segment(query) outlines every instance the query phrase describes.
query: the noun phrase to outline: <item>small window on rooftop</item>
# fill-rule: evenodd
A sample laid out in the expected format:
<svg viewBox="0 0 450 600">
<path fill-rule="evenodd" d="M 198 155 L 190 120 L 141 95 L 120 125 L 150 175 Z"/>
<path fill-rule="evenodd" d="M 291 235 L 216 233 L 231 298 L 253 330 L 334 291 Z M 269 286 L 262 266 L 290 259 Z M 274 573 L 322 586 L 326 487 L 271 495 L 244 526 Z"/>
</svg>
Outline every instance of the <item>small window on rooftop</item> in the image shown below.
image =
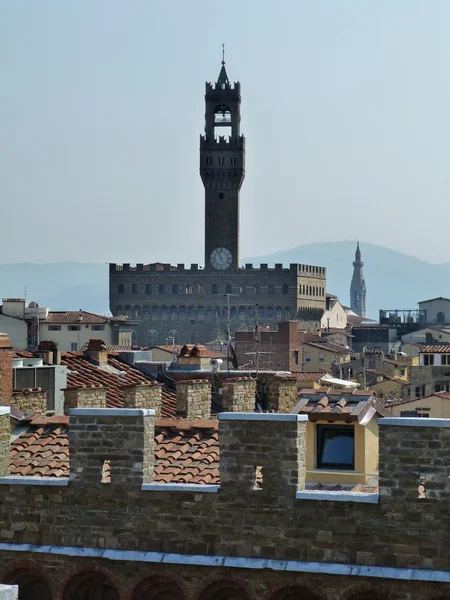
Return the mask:
<svg viewBox="0 0 450 600">
<path fill-rule="evenodd" d="M 317 441 L 317 468 L 324 469 L 354 470 L 354 426 L 348 426 L 316 425 Z"/>
</svg>

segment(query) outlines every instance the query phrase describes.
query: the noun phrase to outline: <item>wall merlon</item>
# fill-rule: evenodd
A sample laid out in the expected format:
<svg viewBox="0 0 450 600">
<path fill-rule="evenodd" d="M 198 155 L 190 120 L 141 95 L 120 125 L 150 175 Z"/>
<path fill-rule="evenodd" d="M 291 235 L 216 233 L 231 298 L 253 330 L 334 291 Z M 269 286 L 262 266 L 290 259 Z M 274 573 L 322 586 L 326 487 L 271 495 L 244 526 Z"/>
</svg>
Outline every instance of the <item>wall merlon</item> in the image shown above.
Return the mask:
<svg viewBox="0 0 450 600">
<path fill-rule="evenodd" d="M 81 407 L 105 409 L 106 407 L 106 389 L 102 386 L 81 386 L 77 387 L 72 387 L 63 389 L 64 395 L 64 413 L 69 414 L 70 409 L 83 408 Z"/>
<path fill-rule="evenodd" d="M 189 421 L 201 420 L 202 419 L 208 420 L 211 416 L 211 383 L 205 379 L 177 381 L 176 388 L 176 401 L 177 413 Z"/>
<path fill-rule="evenodd" d="M 155 413 L 155 418 L 160 418 L 161 414 L 162 398 L 162 384 L 155 382 L 149 383 L 137 384 L 131 384 L 123 386 L 124 396 L 124 408 L 127 409 L 135 408 L 146 409 L 153 409 Z"/>
</svg>

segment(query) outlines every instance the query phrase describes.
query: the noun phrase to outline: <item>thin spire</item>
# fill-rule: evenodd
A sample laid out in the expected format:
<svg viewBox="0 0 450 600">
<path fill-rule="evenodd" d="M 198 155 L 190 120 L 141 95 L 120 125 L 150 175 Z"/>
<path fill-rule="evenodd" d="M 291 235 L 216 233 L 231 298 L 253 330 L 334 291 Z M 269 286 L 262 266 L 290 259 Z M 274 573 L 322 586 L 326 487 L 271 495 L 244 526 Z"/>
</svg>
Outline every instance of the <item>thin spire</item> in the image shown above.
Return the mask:
<svg viewBox="0 0 450 600">
<path fill-rule="evenodd" d="M 222 55 L 221 68 L 217 82 L 219 85 L 224 86 L 229 83 L 229 81 L 227 73 L 225 67 L 225 44 L 222 44 Z"/>
</svg>

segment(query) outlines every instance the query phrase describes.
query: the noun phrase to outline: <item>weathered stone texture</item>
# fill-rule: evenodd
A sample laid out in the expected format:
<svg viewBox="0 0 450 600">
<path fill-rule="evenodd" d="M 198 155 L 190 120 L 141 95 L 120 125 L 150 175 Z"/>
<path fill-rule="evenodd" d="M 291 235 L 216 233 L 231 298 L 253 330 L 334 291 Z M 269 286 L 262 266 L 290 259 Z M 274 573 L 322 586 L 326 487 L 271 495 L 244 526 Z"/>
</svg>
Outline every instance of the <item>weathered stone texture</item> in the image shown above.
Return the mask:
<svg viewBox="0 0 450 600">
<path fill-rule="evenodd" d="M 223 381 L 222 404 L 224 411 L 229 412 L 253 412 L 255 408 L 256 380 L 249 378 L 241 377 L 237 378 L 226 379 Z"/>
<path fill-rule="evenodd" d="M 123 386 L 124 398 L 124 408 L 146 408 L 155 410 L 155 417 L 159 419 L 161 415 L 162 395 L 162 384 L 154 383 Z"/>
<path fill-rule="evenodd" d="M 277 412 L 289 413 L 296 405 L 298 401 L 298 381 L 295 377 L 285 376 L 279 376 L 273 378 L 269 385 L 268 402 L 268 408 Z"/>
<path fill-rule="evenodd" d="M 0 414 L 0 476 L 4 476 L 8 473 L 9 469 L 10 461 L 10 414 L 9 413 L 5 414 Z"/>
<path fill-rule="evenodd" d="M 26 389 L 18 391 L 14 391 L 11 397 L 11 405 L 26 413 L 31 414 L 37 413 L 41 414 L 45 414 L 47 409 L 47 393 L 39 388 L 37 389 Z"/>
<path fill-rule="evenodd" d="M 12 349 L 8 348 L 0 348 L 0 402 L 10 403 L 13 386 L 13 375 L 12 362 L 14 353 Z"/>
<path fill-rule="evenodd" d="M 189 421 L 201 419 L 209 420 L 211 416 L 211 385 L 209 381 L 202 379 L 197 380 L 189 380 L 176 382 L 176 401 L 177 413 Z"/>
<path fill-rule="evenodd" d="M 70 408 L 106 408 L 106 388 L 93 386 L 91 387 L 86 387 L 68 388 L 64 390 L 64 411 L 67 415 Z"/>
</svg>

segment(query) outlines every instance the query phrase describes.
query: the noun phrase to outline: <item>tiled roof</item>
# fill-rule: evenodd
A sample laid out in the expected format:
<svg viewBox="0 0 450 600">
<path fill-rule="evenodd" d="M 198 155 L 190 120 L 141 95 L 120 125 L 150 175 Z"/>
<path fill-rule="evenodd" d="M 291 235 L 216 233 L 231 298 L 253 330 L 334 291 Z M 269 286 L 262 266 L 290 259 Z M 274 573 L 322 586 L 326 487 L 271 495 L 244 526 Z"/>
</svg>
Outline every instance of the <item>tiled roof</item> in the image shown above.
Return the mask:
<svg viewBox="0 0 450 600">
<path fill-rule="evenodd" d="M 34 356 L 34 354 L 25 350 L 22 350 L 18 348 L 13 348 L 14 352 L 14 354 L 13 358 L 33 358 Z"/>
<path fill-rule="evenodd" d="M 381 403 L 379 403 L 373 398 L 368 398 L 362 399 L 361 396 L 343 393 L 323 395 L 319 400 L 316 394 L 301 394 L 301 399 L 296 406 L 291 412 L 297 414 L 307 414 L 310 421 L 324 420 L 329 421 L 343 421 L 347 422 L 356 421 L 360 422 L 370 409 L 374 407 L 381 417 L 390 415 L 383 407 Z"/>
<path fill-rule="evenodd" d="M 0 333 L 0 348 L 4 349 L 8 349 L 12 347 L 8 335 L 5 333 Z"/>
<path fill-rule="evenodd" d="M 303 345 L 311 346 L 323 350 L 330 352 L 341 354 L 351 354 L 351 350 L 342 346 L 325 341 L 326 342 L 305 341 Z"/>
<path fill-rule="evenodd" d="M 385 406 L 390 406 L 393 404 L 397 405 L 404 404 L 408 404 L 414 402 L 426 400 L 429 398 L 435 397 L 442 398 L 446 400 L 450 400 L 450 392 L 442 391 L 440 392 L 435 392 L 426 396 L 415 398 L 405 399 L 407 400 L 399 399 L 389 399 L 384 402 Z"/>
<path fill-rule="evenodd" d="M 68 367 L 67 388 L 85 385 L 102 385 L 106 388 L 107 408 L 122 408 L 124 395 L 122 387 L 128 384 L 148 382 L 154 380 L 133 367 L 121 362 L 116 358 L 109 356 L 107 365 L 99 366 L 90 361 L 88 357 L 80 352 L 69 352 L 62 355 L 61 364 Z M 174 417 L 176 412 L 175 392 L 164 386 L 162 390 L 162 417 Z"/>
<path fill-rule="evenodd" d="M 299 381 L 307 381 L 307 382 L 311 381 L 316 382 L 320 380 L 327 373 L 326 371 L 316 372 L 308 372 L 302 371 L 304 372 L 295 373 L 295 378 Z"/>
<path fill-rule="evenodd" d="M 450 353 L 450 345 L 429 345 L 427 346 L 423 346 L 421 350 L 420 349 L 420 353 Z"/>
<path fill-rule="evenodd" d="M 41 323 L 58 324 L 107 324 L 112 320 L 116 320 L 116 318 L 97 314 L 81 310 L 77 311 L 50 311 L 46 319 L 41 320 Z"/>
<path fill-rule="evenodd" d="M 204 358 L 223 358 L 227 355 L 208 349 L 203 345 L 199 344 L 195 345 L 191 344 L 186 344 L 184 345 L 176 345 L 175 347 L 172 345 L 166 345 L 154 346 L 153 348 L 165 351 L 169 353 L 173 354 L 174 348 L 178 356 L 181 354 L 184 356 L 192 356 Z"/>
<path fill-rule="evenodd" d="M 217 484 L 219 480 L 218 463 L 219 463 L 218 426 L 217 421 L 200 421 L 189 424 L 181 420 L 162 419 L 155 422 L 155 474 L 154 478 L 155 482 L 175 483 Z M 11 474 L 25 476 L 67 477 L 69 473 L 69 440 L 68 435 L 69 417 L 34 418 L 28 429 L 11 442 Z"/>
</svg>

